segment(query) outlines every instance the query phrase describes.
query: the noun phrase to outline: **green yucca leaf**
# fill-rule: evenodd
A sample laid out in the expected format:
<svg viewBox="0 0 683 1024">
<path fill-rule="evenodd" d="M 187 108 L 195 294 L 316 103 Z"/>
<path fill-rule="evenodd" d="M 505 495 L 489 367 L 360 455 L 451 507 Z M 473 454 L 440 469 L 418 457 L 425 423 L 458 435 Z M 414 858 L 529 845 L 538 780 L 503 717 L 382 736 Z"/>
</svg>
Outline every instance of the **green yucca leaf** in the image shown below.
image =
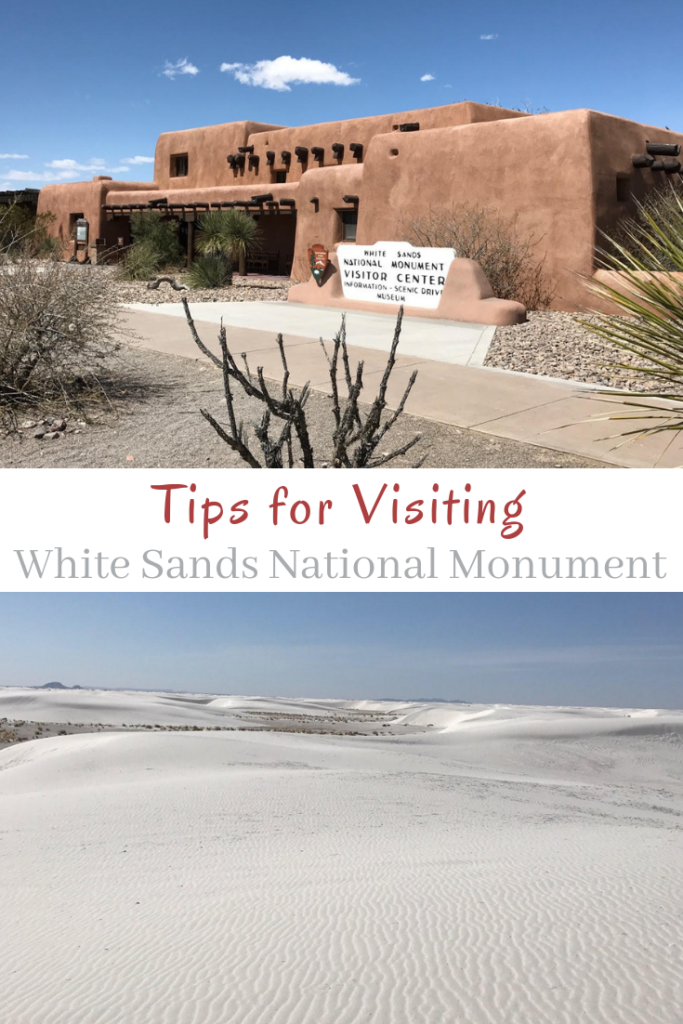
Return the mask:
<svg viewBox="0 0 683 1024">
<path fill-rule="evenodd" d="M 616 315 L 595 313 L 595 322 L 580 321 L 587 330 L 646 362 L 646 366 L 636 366 L 629 362 L 614 364 L 621 369 L 636 371 L 656 382 L 657 391 L 602 391 L 613 397 L 624 396 L 646 398 L 646 402 L 626 403 L 642 411 L 635 413 L 608 414 L 607 419 L 648 421 L 648 425 L 627 432 L 624 436 L 655 434 L 662 431 L 683 429 L 683 396 L 679 390 L 683 379 L 683 280 L 676 275 L 683 274 L 683 193 L 672 185 L 653 199 L 637 204 L 637 218 L 623 228 L 619 237 L 606 237 L 609 246 L 598 250 L 599 263 L 604 270 L 619 272 L 621 280 L 617 282 L 592 281 L 591 289 L 597 296 L 614 304 L 620 312 Z M 674 403 L 671 409 L 663 409 L 656 405 L 656 400 Z"/>
</svg>

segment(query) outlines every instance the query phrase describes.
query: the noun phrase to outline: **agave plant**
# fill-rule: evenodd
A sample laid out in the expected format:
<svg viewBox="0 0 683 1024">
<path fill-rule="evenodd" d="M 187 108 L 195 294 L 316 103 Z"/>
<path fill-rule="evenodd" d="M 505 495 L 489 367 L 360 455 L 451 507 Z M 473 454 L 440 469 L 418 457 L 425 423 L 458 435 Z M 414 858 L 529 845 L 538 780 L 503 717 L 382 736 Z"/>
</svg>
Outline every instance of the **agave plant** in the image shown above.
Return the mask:
<svg viewBox="0 0 683 1024">
<path fill-rule="evenodd" d="M 646 402 L 626 402 L 641 411 L 612 416 L 608 419 L 650 420 L 653 425 L 627 432 L 647 435 L 669 430 L 683 430 L 683 200 L 679 191 L 673 189 L 665 214 L 656 219 L 644 204 L 638 204 L 638 218 L 622 233 L 621 240 L 610 239 L 610 248 L 599 251 L 602 268 L 620 273 L 620 288 L 606 282 L 593 282 L 592 292 L 617 306 L 621 315 L 598 314 L 594 323 L 582 322 L 587 329 L 645 361 L 645 366 L 622 362 L 620 368 L 638 371 L 653 378 L 654 388 L 650 390 L 609 393 L 651 400 Z M 664 409 L 652 403 L 652 399 L 681 403 L 673 409 Z"/>
<path fill-rule="evenodd" d="M 196 244 L 200 252 L 206 254 L 221 254 L 233 261 L 237 261 L 240 275 L 245 277 L 247 255 L 259 249 L 261 233 L 255 220 L 244 212 L 235 210 L 221 210 L 205 214 L 199 223 L 199 233 Z"/>
</svg>

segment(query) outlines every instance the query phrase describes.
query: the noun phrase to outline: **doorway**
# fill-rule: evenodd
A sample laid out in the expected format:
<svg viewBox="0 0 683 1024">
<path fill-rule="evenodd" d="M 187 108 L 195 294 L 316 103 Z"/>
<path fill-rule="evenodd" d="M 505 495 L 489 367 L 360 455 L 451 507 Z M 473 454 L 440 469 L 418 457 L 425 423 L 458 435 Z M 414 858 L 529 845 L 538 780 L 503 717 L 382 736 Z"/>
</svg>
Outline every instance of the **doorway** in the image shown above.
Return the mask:
<svg viewBox="0 0 683 1024">
<path fill-rule="evenodd" d="M 290 276 L 293 262 L 296 232 L 296 210 L 286 213 L 279 210 L 268 210 L 255 216 L 261 233 L 260 248 L 248 258 L 247 267 L 249 272 L 286 276 Z"/>
</svg>

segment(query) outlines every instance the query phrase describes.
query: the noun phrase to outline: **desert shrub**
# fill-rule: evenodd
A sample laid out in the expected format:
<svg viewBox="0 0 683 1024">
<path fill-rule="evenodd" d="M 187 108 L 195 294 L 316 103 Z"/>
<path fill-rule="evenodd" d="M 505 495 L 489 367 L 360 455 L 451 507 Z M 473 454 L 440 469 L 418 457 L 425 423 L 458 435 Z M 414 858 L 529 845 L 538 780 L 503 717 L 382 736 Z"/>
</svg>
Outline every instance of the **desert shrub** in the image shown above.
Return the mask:
<svg viewBox="0 0 683 1024">
<path fill-rule="evenodd" d="M 232 268 L 231 261 L 219 252 L 214 254 L 207 253 L 196 258 L 191 265 L 186 278 L 191 287 L 211 289 L 223 287 L 232 284 Z"/>
<path fill-rule="evenodd" d="M 120 266 L 120 273 L 123 278 L 129 280 L 143 280 L 151 278 L 160 270 L 182 264 L 183 255 L 178 236 L 179 223 L 174 220 L 164 220 L 160 214 L 149 211 L 139 211 L 131 215 L 131 235 L 133 240 Z"/>
<path fill-rule="evenodd" d="M 57 254 L 61 252 L 61 242 L 49 235 L 49 228 L 56 218 L 52 212 L 36 215 L 32 209 L 17 203 L 13 203 L 0 208 L 0 255 L 11 256 L 21 253 L 32 256 Z"/>
<path fill-rule="evenodd" d="M 151 279 L 158 271 L 160 263 L 160 255 L 151 240 L 142 240 L 131 245 L 126 252 L 120 267 L 120 274 L 124 279 L 133 281 Z"/>
<path fill-rule="evenodd" d="M 32 211 L 28 208 L 18 204 L 11 204 L 5 207 L 0 208 L 0 252 L 7 253 L 15 252 L 30 235 L 33 230 L 35 222 L 35 217 Z"/>
<path fill-rule="evenodd" d="M 586 329 L 614 343 L 647 364 L 636 368 L 654 381 L 656 390 L 626 392 L 631 400 L 638 396 L 680 402 L 683 383 L 683 191 L 673 188 L 666 202 L 656 207 L 656 214 L 644 204 L 639 204 L 631 231 L 626 229 L 625 243 L 615 234 L 598 253 L 604 269 L 621 272 L 621 281 L 618 287 L 596 281 L 592 287 L 598 296 L 615 304 L 622 315 L 600 315 L 584 323 Z M 683 430 L 683 404 L 676 405 L 669 411 L 645 402 L 629 402 L 638 409 L 632 414 L 620 413 L 610 419 L 652 421 L 644 430 L 642 425 L 623 433 L 640 435 L 668 430 Z M 634 369 L 626 361 L 621 368 Z"/>
<path fill-rule="evenodd" d="M 50 258 L 60 258 L 64 248 L 62 240 L 46 233 L 44 238 L 40 239 L 38 243 L 38 251 L 37 255 L 43 255 Z"/>
<path fill-rule="evenodd" d="M 416 246 L 454 248 L 457 256 L 477 261 L 488 279 L 497 298 L 520 301 L 527 309 L 545 309 L 552 303 L 554 289 L 544 270 L 544 260 L 535 253 L 536 238 L 519 232 L 513 219 L 506 218 L 494 209 L 460 204 L 453 207 L 433 209 L 428 215 L 416 219 L 403 230 L 405 240 Z"/>
<path fill-rule="evenodd" d="M 199 251 L 204 254 L 221 254 L 231 261 L 237 262 L 240 276 L 246 275 L 246 260 L 249 254 L 259 249 L 261 242 L 261 232 L 255 220 L 243 211 L 230 209 L 210 212 L 204 215 L 199 223 L 199 232 L 196 245 Z"/>
<path fill-rule="evenodd" d="M 134 243 L 147 242 L 158 254 L 160 268 L 182 264 L 183 260 L 183 254 L 179 240 L 179 223 L 175 220 L 164 220 L 160 214 L 149 211 L 141 211 L 131 214 L 131 235 Z"/>
<path fill-rule="evenodd" d="M 23 402 L 36 403 L 56 395 L 68 399 L 71 389 L 95 381 L 103 361 L 116 347 L 113 340 L 117 317 L 115 301 L 102 274 L 89 267 L 75 267 L 59 261 L 38 262 L 23 255 L 13 259 L 5 258 L 0 264 L 0 404 L 7 405 Z"/>
</svg>

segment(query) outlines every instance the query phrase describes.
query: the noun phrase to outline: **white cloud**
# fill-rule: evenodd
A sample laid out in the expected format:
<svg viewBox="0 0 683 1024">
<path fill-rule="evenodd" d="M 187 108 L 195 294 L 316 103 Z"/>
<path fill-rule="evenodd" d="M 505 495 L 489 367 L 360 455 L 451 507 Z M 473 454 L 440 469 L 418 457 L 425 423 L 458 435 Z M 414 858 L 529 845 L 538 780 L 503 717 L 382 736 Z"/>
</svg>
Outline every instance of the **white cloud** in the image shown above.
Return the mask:
<svg viewBox="0 0 683 1024">
<path fill-rule="evenodd" d="M 135 156 L 131 158 L 124 158 L 124 163 L 128 165 L 154 164 L 154 157 Z"/>
<path fill-rule="evenodd" d="M 12 169 L 0 175 L 5 186 L 11 183 L 28 183 L 32 182 L 45 184 L 50 183 L 55 183 L 77 178 L 79 175 L 79 171 L 69 170 L 28 171 Z"/>
<path fill-rule="evenodd" d="M 56 176 L 50 176 L 31 171 L 10 170 L 3 175 L 4 182 L 24 182 L 53 180 Z"/>
<path fill-rule="evenodd" d="M 433 81 L 435 77 L 431 74 L 427 73 L 423 75 L 422 75 L 420 79 L 421 82 L 426 82 Z"/>
<path fill-rule="evenodd" d="M 197 75 L 200 70 L 185 57 L 173 63 L 166 60 L 164 69 L 161 73 L 168 78 L 173 79 L 178 75 Z"/>
<path fill-rule="evenodd" d="M 273 60 L 262 60 L 250 65 L 241 63 L 223 63 L 220 67 L 221 72 L 232 72 L 236 80 L 243 84 L 261 87 L 278 91 L 291 91 L 290 84 L 330 84 L 344 86 L 357 84 L 361 79 L 353 78 L 332 64 L 313 59 L 281 56 Z"/>
<path fill-rule="evenodd" d="M 479 36 L 479 39 L 485 41 L 489 41 L 494 40 L 498 38 L 498 34 L 484 34 Z"/>
<path fill-rule="evenodd" d="M 52 169 L 65 172 L 90 171 L 104 174 L 109 173 L 120 172 L 129 170 L 128 165 L 122 165 L 115 167 L 107 167 L 104 160 L 93 158 L 90 163 L 84 164 L 78 162 L 72 159 L 59 159 L 48 162 L 45 166 Z"/>
<path fill-rule="evenodd" d="M 106 174 L 126 171 L 130 168 L 126 165 L 114 167 L 107 167 L 104 160 L 93 158 L 89 163 L 83 164 L 71 159 L 57 159 L 46 163 L 45 168 L 39 171 L 12 169 L 0 175 L 3 187 L 16 183 L 39 183 L 43 184 L 65 182 L 83 177 L 83 172 L 90 172 L 96 174 Z"/>
<path fill-rule="evenodd" d="M 28 155 L 24 154 L 10 153 L 0 153 L 0 160 L 21 160 L 28 159 Z"/>
</svg>

